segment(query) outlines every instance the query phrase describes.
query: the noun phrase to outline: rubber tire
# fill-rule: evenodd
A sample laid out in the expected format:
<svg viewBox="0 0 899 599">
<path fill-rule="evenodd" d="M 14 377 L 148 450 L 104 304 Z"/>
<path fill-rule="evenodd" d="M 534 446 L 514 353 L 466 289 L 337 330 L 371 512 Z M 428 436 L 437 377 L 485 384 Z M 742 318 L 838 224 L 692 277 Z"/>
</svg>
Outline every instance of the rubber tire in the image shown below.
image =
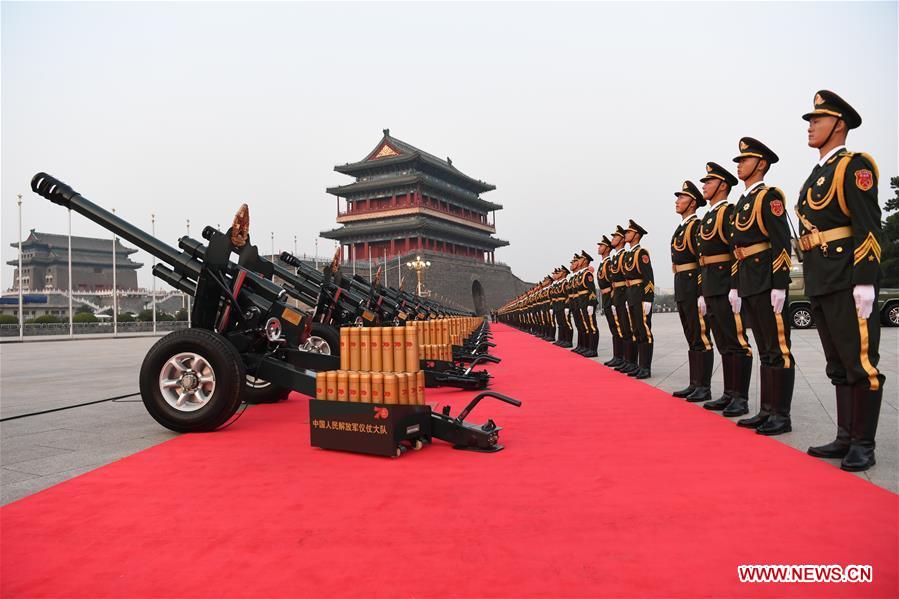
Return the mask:
<svg viewBox="0 0 899 599">
<path fill-rule="evenodd" d="M 791 328 L 796 329 L 811 329 L 814 325 L 814 319 L 811 314 L 811 310 L 810 306 L 805 305 L 801 305 L 795 307 L 790 310 L 790 318 L 789 322 Z M 810 321 L 807 326 L 800 326 L 796 324 L 794 319 L 796 314 L 799 310 L 803 310 L 809 312 Z"/>
<path fill-rule="evenodd" d="M 316 336 L 322 338 L 329 344 L 330 350 L 330 355 L 339 356 L 340 352 L 340 337 L 339 330 L 332 326 L 320 323 L 312 323 L 311 336 Z"/>
<path fill-rule="evenodd" d="M 232 417 L 240 405 L 242 392 L 246 381 L 244 364 L 241 356 L 234 346 L 219 334 L 204 329 L 190 328 L 170 333 L 153 345 L 144 358 L 139 377 L 140 391 L 146 409 L 157 422 L 168 429 L 181 433 L 213 431 Z M 213 368 L 216 378 L 216 387 L 208 403 L 196 412 L 182 413 L 169 406 L 159 391 L 158 379 L 161 368 L 170 357 L 181 352 L 194 352 L 203 356 Z"/>
<path fill-rule="evenodd" d="M 881 312 L 881 322 L 882 326 L 889 327 L 895 327 L 899 325 L 890 321 L 889 316 L 890 311 L 897 306 L 897 302 L 891 301 L 886 304 L 883 308 Z"/>
<path fill-rule="evenodd" d="M 261 388 L 250 386 L 248 379 L 244 386 L 241 398 L 243 402 L 250 404 L 265 404 L 276 403 L 287 399 L 291 390 L 283 387 L 271 384 Z"/>
</svg>

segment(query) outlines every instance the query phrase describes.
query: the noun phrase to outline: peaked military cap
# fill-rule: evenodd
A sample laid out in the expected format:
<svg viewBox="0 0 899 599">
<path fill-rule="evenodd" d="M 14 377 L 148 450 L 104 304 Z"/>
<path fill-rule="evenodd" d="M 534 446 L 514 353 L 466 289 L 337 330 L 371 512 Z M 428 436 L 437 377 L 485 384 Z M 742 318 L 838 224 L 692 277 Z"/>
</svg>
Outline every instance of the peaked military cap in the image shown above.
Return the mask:
<svg viewBox="0 0 899 599">
<path fill-rule="evenodd" d="M 738 183 L 738 179 L 722 166 L 714 162 L 706 162 L 706 176 L 699 180 L 704 183 L 713 178 L 722 180 L 727 184 L 732 187 Z"/>
<path fill-rule="evenodd" d="M 682 188 L 679 192 L 674 192 L 675 197 L 683 195 L 690 197 L 696 201 L 698 207 L 706 206 L 706 201 L 697 187 L 690 181 L 683 181 Z"/>
<path fill-rule="evenodd" d="M 582 259 L 581 258 L 580 254 L 576 253 L 575 253 L 572 258 L 571 261 L 576 261 L 580 259 Z"/>
<path fill-rule="evenodd" d="M 819 90 L 814 97 L 814 107 L 813 111 L 802 115 L 804 120 L 808 121 L 814 116 L 833 116 L 842 119 L 850 130 L 859 127 L 862 122 L 862 118 L 854 108 L 834 92 L 827 90 Z"/>
<path fill-rule="evenodd" d="M 593 260 L 592 256 L 590 256 L 585 250 L 581 250 L 580 257 L 587 260 L 588 262 L 592 262 Z"/>
<path fill-rule="evenodd" d="M 739 142 L 739 146 L 740 154 L 732 160 L 738 162 L 745 157 L 754 157 L 766 160 L 770 165 L 778 162 L 779 158 L 772 150 L 756 139 L 749 137 L 742 137 Z"/>
<path fill-rule="evenodd" d="M 641 227 L 641 226 L 631 219 L 629 219 L 629 225 L 627 230 L 633 231 L 643 236 L 647 235 L 647 231 Z"/>
<path fill-rule="evenodd" d="M 617 225 L 615 230 L 610 234 L 614 237 L 616 235 L 623 237 L 624 237 L 625 233 L 626 232 L 624 228 L 619 225 Z"/>
<path fill-rule="evenodd" d="M 562 265 L 557 270 L 562 272 L 566 274 L 566 275 L 571 273 L 570 272 L 568 268 L 566 266 Z"/>
<path fill-rule="evenodd" d="M 597 244 L 600 245 L 605 245 L 610 248 L 611 248 L 612 244 L 610 239 L 605 235 L 603 235 L 601 239 Z"/>
</svg>

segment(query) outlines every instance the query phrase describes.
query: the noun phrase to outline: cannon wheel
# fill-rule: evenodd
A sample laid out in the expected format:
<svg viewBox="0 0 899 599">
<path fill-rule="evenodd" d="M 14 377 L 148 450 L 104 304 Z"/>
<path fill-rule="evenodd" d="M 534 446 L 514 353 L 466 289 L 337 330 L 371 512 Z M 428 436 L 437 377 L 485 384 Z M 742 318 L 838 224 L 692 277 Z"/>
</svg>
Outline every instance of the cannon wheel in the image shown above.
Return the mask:
<svg viewBox="0 0 899 599">
<path fill-rule="evenodd" d="M 219 334 L 203 329 L 191 328 L 170 333 L 158 341 L 145 356 L 140 372 L 140 390 L 144 405 L 152 417 L 163 426 L 177 432 L 198 432 L 215 430 L 233 416 L 240 404 L 245 379 L 245 367 L 241 356 L 234 346 Z"/>
<path fill-rule="evenodd" d="M 290 389 L 271 384 L 266 380 L 247 375 L 242 400 L 250 404 L 275 403 L 287 399 L 291 391 Z M 333 327 L 319 323 L 313 323 L 310 338 L 298 349 L 305 351 L 330 355 L 339 355 L 339 335 Z"/>
</svg>

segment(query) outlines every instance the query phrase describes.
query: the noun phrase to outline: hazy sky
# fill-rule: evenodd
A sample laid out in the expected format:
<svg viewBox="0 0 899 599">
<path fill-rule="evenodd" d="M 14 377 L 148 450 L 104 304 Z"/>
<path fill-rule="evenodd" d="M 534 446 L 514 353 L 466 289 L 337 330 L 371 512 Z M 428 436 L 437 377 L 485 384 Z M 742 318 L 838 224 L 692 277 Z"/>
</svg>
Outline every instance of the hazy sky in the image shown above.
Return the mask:
<svg viewBox="0 0 899 599">
<path fill-rule="evenodd" d="M 653 254 L 658 287 L 671 287 L 669 239 L 678 222 L 672 194 L 686 177 L 698 183 L 708 159 L 730 166 L 741 135 L 757 136 L 781 156 L 766 180 L 784 189 L 792 203 L 818 155 L 806 145 L 806 123 L 800 119 L 820 87 L 835 90 L 859 110 L 865 123 L 849 137 L 850 149 L 871 152 L 881 167 L 881 202 L 890 196 L 889 177 L 897 174 L 897 3 L 415 3 L 158 3 L 2 3 L 2 259 L 15 258 L 17 192 L 24 193 L 24 229 L 65 233 L 66 211 L 29 192 L 30 176 L 43 169 L 69 183 L 89 199 L 148 229 L 155 211 L 158 236 L 174 245 L 189 217 L 194 237 L 205 223 L 227 225 L 240 202 L 249 203 L 254 241 L 267 251 L 274 231 L 276 248 L 310 252 L 318 232 L 335 226 L 335 199 L 324 188 L 352 181 L 332 166 L 364 158 L 388 127 L 394 136 L 444 158 L 468 174 L 498 186 L 483 197 L 506 207 L 496 215 L 498 236 L 512 243 L 496 252 L 522 278 L 534 281 L 582 248 L 593 254 L 599 237 L 631 216 L 651 232 L 643 243 Z M 102 229 L 74 214 L 74 234 L 107 235 Z M 13 267 L 2 265 L 2 287 L 11 286 Z M 329 253 L 333 241 L 320 240 L 320 254 Z M 146 268 L 139 282 L 150 285 Z"/>
</svg>

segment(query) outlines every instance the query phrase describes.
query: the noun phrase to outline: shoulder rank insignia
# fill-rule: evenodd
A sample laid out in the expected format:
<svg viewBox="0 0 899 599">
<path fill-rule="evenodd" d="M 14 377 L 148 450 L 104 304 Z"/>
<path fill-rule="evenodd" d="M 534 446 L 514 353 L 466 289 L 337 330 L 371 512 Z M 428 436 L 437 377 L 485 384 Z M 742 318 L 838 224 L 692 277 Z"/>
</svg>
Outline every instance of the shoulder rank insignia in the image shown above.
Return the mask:
<svg viewBox="0 0 899 599">
<path fill-rule="evenodd" d="M 773 215 L 779 217 L 784 214 L 784 206 L 782 200 L 772 200 L 770 203 L 770 208 Z"/>
<path fill-rule="evenodd" d="M 650 259 L 648 255 L 644 253 L 642 257 L 642 261 L 644 264 L 649 263 Z"/>
<path fill-rule="evenodd" d="M 863 191 L 869 191 L 873 186 L 873 175 L 871 171 L 867 169 L 862 169 L 855 172 L 855 181 L 858 188 Z"/>
</svg>

